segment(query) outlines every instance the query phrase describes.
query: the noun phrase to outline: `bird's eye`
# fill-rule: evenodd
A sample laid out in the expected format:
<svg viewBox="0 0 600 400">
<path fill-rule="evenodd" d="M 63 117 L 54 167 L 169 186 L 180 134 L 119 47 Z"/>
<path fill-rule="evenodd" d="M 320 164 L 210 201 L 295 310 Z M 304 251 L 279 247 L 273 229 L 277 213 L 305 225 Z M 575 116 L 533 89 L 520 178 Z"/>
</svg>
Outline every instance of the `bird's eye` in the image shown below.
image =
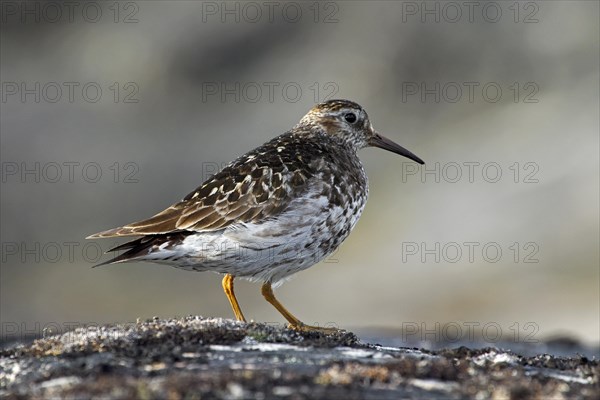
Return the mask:
<svg viewBox="0 0 600 400">
<path fill-rule="evenodd" d="M 353 113 L 348 113 L 344 115 L 345 120 L 350 123 L 352 123 L 356 122 L 357 118 L 355 114 Z"/>
</svg>

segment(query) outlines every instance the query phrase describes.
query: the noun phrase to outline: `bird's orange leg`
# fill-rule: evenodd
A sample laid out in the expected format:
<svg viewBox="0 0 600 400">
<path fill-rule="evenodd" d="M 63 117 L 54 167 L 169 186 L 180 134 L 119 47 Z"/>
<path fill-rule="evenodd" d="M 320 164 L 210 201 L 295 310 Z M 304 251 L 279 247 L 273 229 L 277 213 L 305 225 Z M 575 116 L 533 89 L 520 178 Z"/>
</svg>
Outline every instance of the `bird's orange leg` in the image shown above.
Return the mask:
<svg viewBox="0 0 600 400">
<path fill-rule="evenodd" d="M 242 322 L 246 322 L 246 320 L 235 296 L 233 282 L 235 277 L 229 274 L 226 274 L 222 281 L 222 285 L 225 293 L 230 303 L 234 313 L 237 320 Z"/>
<path fill-rule="evenodd" d="M 335 328 L 319 327 L 315 326 L 307 325 L 303 323 L 286 309 L 275 297 L 270 282 L 266 282 L 261 286 L 261 291 L 266 300 L 278 310 L 290 324 L 290 328 L 297 330 L 304 331 L 318 331 L 326 333 L 332 333 L 340 331 Z"/>
</svg>

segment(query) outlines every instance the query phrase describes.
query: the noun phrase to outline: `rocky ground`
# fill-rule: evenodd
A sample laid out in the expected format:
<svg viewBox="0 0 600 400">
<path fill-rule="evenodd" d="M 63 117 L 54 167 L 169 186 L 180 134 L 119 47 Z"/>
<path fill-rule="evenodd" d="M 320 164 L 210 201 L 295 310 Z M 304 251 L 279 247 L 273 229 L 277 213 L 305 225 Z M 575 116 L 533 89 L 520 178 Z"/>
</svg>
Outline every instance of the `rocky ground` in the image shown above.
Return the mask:
<svg viewBox="0 0 600 400">
<path fill-rule="evenodd" d="M 228 320 L 188 317 L 169 320 L 156 319 L 124 326 L 115 325 L 82 329 L 37 340 L 32 343 L 13 345 L 0 350 L 0 397 L 11 399 L 61 397 L 73 398 L 158 399 L 194 399 L 198 398 L 261 399 L 281 398 L 290 399 L 372 399 L 427 398 L 460 399 L 465 398 L 492 399 L 598 399 L 600 395 L 600 368 L 598 360 L 580 356 L 567 358 L 544 355 L 526 357 L 495 348 L 471 349 L 464 347 L 436 351 L 391 347 L 362 343 L 353 333 L 341 331 L 335 334 L 305 333 L 258 323 L 239 323 Z"/>
</svg>

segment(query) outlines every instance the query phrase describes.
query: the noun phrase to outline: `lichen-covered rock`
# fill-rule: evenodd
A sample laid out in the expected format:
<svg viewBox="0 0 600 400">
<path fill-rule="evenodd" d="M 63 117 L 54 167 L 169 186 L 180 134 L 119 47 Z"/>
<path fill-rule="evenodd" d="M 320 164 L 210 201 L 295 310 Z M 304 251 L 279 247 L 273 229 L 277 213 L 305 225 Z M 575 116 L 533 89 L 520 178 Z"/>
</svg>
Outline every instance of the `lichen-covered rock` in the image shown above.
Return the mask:
<svg viewBox="0 0 600 400">
<path fill-rule="evenodd" d="M 342 331 L 329 335 L 317 332 L 300 332 L 259 323 L 240 323 L 229 320 L 189 317 L 169 320 L 155 319 L 131 325 L 115 325 L 73 330 L 62 335 L 44 338 L 27 345 L 17 345 L 0 351 L 0 395 L 7 398 L 52 397 L 142 399 L 182 398 L 315 398 L 320 399 L 343 398 L 347 399 L 448 398 L 598 398 L 600 369 L 598 362 L 584 357 L 564 358 L 546 355 L 524 357 L 494 348 L 472 350 L 464 348 L 430 351 L 415 349 L 387 347 L 362 343 L 354 334 Z"/>
</svg>

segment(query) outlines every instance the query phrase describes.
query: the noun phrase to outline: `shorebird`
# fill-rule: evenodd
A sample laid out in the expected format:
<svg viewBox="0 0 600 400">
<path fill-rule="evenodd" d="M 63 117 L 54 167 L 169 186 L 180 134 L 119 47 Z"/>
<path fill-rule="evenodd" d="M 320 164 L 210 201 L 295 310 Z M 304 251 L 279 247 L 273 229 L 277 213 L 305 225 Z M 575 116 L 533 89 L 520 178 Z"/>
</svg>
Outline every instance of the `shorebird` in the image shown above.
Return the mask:
<svg viewBox="0 0 600 400">
<path fill-rule="evenodd" d="M 331 100 L 315 105 L 292 129 L 234 160 L 178 202 L 150 218 L 91 235 L 88 239 L 141 236 L 108 251 L 127 250 L 122 254 L 99 265 L 137 261 L 146 261 L 165 264 L 191 271 L 211 271 L 224 274 L 222 285 L 237 320 L 246 321 L 234 292 L 234 279 L 238 277 L 262 282 L 261 292 L 264 298 L 278 310 L 294 329 L 330 331 L 332 329 L 305 325 L 282 305 L 274 295 L 272 288 L 293 274 L 308 268 L 329 255 L 348 237 L 364 209 L 368 195 L 368 179 L 356 151 L 369 146 L 381 148 L 406 157 L 420 164 L 424 163 L 419 157 L 375 131 L 365 110 L 359 104 L 345 100 Z"/>
</svg>

